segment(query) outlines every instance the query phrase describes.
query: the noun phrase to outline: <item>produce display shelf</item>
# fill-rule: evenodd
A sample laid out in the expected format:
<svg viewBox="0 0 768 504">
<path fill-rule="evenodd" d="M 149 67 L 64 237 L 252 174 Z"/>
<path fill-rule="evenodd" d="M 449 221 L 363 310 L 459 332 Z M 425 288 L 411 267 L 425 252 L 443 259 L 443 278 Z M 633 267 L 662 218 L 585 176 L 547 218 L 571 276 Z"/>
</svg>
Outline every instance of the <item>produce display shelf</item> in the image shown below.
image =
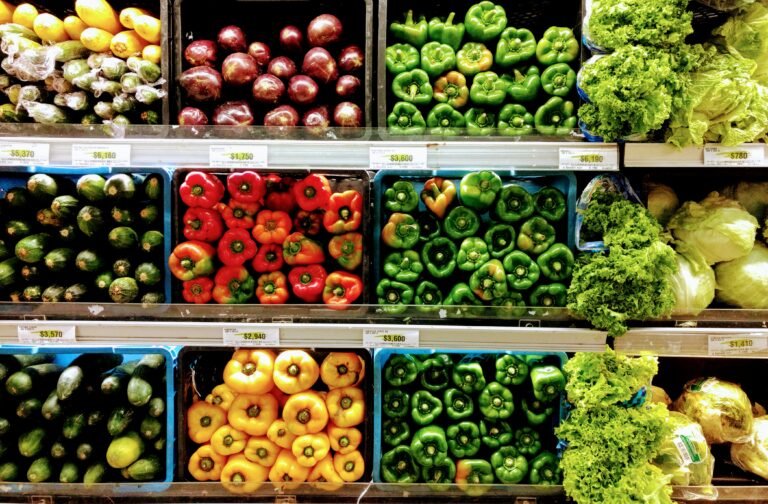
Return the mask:
<svg viewBox="0 0 768 504">
<path fill-rule="evenodd" d="M 704 156 L 704 147 L 689 146 L 681 149 L 664 143 L 626 143 L 623 147 L 623 162 L 622 167 L 629 168 L 717 168 L 723 169 L 723 167 L 705 165 Z M 765 154 L 766 144 L 744 144 L 748 147 L 761 146 L 764 152 L 764 157 L 768 158 Z M 763 166 L 768 168 L 768 159 Z M 714 147 L 719 144 L 710 144 Z"/>
</svg>

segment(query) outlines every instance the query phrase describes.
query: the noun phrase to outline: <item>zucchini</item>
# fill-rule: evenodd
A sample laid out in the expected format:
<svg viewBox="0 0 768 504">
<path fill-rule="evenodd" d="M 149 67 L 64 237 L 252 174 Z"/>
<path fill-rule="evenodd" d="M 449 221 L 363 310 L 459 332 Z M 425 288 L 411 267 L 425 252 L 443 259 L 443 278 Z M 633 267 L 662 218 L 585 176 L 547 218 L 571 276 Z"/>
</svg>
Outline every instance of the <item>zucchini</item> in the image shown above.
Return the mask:
<svg viewBox="0 0 768 504">
<path fill-rule="evenodd" d="M 52 477 L 52 465 L 50 460 L 46 457 L 41 457 L 34 460 L 27 471 L 27 480 L 32 483 L 39 483 L 47 481 Z"/>
<path fill-rule="evenodd" d="M 117 367 L 104 377 L 101 383 L 101 390 L 103 395 L 117 395 L 125 390 L 132 374 L 140 362 L 137 360 L 135 361 L 131 361 Z"/>
<path fill-rule="evenodd" d="M 53 54 L 56 61 L 61 63 L 70 61 L 88 56 L 91 52 L 78 40 L 66 40 L 68 41 L 59 42 L 53 45 Z"/>
<path fill-rule="evenodd" d="M 149 305 L 162 303 L 165 301 L 165 297 L 163 293 L 157 292 L 148 292 L 143 295 L 141 299 L 141 303 Z"/>
<path fill-rule="evenodd" d="M 120 226 L 112 229 L 108 235 L 108 239 L 111 246 L 116 249 L 130 249 L 135 248 L 138 244 L 138 235 L 132 228 L 125 226 Z"/>
<path fill-rule="evenodd" d="M 142 234 L 140 242 L 140 246 L 145 252 L 150 253 L 161 252 L 163 246 L 164 240 L 164 236 L 161 232 L 154 230 L 150 230 Z"/>
<path fill-rule="evenodd" d="M 106 471 L 106 466 L 102 463 L 97 463 L 88 467 L 84 475 L 83 481 L 86 487 L 95 484 L 100 483 L 103 481 Z"/>
<path fill-rule="evenodd" d="M 0 286 L 7 287 L 13 284 L 17 281 L 17 270 L 19 263 L 17 258 L 13 257 L 13 258 L 6 259 L 0 262 Z"/>
<path fill-rule="evenodd" d="M 27 236 L 32 233 L 32 228 L 29 222 L 22 220 L 18 220 L 14 219 L 7 222 L 6 225 L 6 232 L 9 237 L 19 239 Z"/>
<path fill-rule="evenodd" d="M 84 413 L 80 412 L 67 417 L 64 421 L 62 428 L 62 434 L 65 438 L 70 440 L 78 438 L 83 432 L 86 426 L 86 416 Z"/>
<path fill-rule="evenodd" d="M 138 266 L 135 271 L 135 278 L 138 283 L 149 286 L 159 283 L 162 279 L 162 272 L 154 263 L 145 262 Z"/>
<path fill-rule="evenodd" d="M 44 263 L 48 269 L 53 272 L 59 272 L 70 268 L 75 258 L 75 251 L 70 248 L 56 248 L 44 256 Z"/>
<path fill-rule="evenodd" d="M 127 406 L 117 406 L 112 411 L 107 421 L 107 430 L 111 437 L 118 436 L 124 432 L 130 425 L 133 421 L 135 416 L 135 411 L 131 408 Z"/>
<path fill-rule="evenodd" d="M 101 423 L 105 419 L 103 410 L 94 410 L 89 413 L 86 420 L 87 426 L 91 427 L 95 426 Z"/>
<path fill-rule="evenodd" d="M 16 362 L 20 368 L 39 364 L 50 363 L 54 360 L 54 355 L 50 354 L 40 353 L 35 354 L 17 354 L 11 356 Z"/>
<path fill-rule="evenodd" d="M 79 471 L 77 464 L 70 462 L 65 462 L 62 466 L 59 475 L 59 483 L 74 483 L 78 482 L 80 478 Z"/>
<path fill-rule="evenodd" d="M 76 449 L 76 456 L 78 460 L 82 461 L 86 461 L 90 459 L 93 453 L 93 446 L 86 442 L 85 442 L 78 445 Z"/>
<path fill-rule="evenodd" d="M 63 195 L 55 198 L 51 205 L 51 210 L 55 216 L 64 219 L 66 219 L 76 215 L 76 211 L 79 206 L 79 201 L 74 197 L 70 195 Z"/>
<path fill-rule="evenodd" d="M 0 417 L 0 436 L 2 436 L 10 432 L 11 428 L 11 422 L 6 418 Z"/>
<path fill-rule="evenodd" d="M 56 180 L 52 177 L 46 174 L 34 174 L 27 180 L 27 189 L 34 198 L 45 200 L 51 200 L 57 196 L 58 188 Z"/>
<path fill-rule="evenodd" d="M 27 282 L 31 282 L 37 280 L 40 276 L 40 272 L 39 268 L 35 265 L 31 265 L 25 264 L 21 269 L 20 273 L 23 280 Z"/>
<path fill-rule="evenodd" d="M 155 455 L 151 455 L 151 456 L 137 460 L 126 469 L 126 473 L 129 478 L 135 481 L 149 481 L 158 478 L 162 470 L 159 458 Z"/>
<path fill-rule="evenodd" d="M 42 299 L 42 290 L 41 286 L 37 285 L 32 285 L 24 288 L 22 292 L 22 299 L 26 302 L 40 302 Z"/>
<path fill-rule="evenodd" d="M 153 110 L 146 110 L 142 111 L 139 117 L 143 123 L 151 125 L 156 125 L 160 124 L 161 118 L 159 114 Z"/>
<path fill-rule="evenodd" d="M 113 264 L 113 271 L 116 277 L 118 278 L 130 276 L 132 271 L 132 265 L 129 259 L 124 258 L 116 260 Z"/>
<path fill-rule="evenodd" d="M 102 290 L 107 290 L 113 281 L 114 279 L 112 272 L 107 271 L 99 274 L 96 278 L 94 282 L 97 289 Z"/>
<path fill-rule="evenodd" d="M 53 390 L 48 396 L 43 404 L 41 409 L 41 413 L 44 419 L 51 421 L 56 419 L 60 417 L 62 413 L 62 408 L 60 403 L 58 399 L 57 391 Z"/>
<path fill-rule="evenodd" d="M 77 219 L 78 228 L 87 236 L 91 237 L 99 233 L 104 226 L 104 218 L 101 210 L 94 206 L 86 205 L 78 212 Z"/>
<path fill-rule="evenodd" d="M 133 301 L 138 295 L 138 286 L 135 280 L 130 277 L 122 277 L 113 281 L 109 288 L 109 295 L 112 300 L 117 303 L 128 303 Z"/>
<path fill-rule="evenodd" d="M 50 456 L 54 459 L 59 459 L 63 458 L 67 455 L 68 451 L 66 446 L 61 439 L 53 443 L 50 450 Z"/>
<path fill-rule="evenodd" d="M 154 441 L 153 448 L 157 451 L 164 451 L 165 447 L 166 439 L 165 437 L 161 437 Z"/>
<path fill-rule="evenodd" d="M 16 290 L 9 292 L 8 298 L 10 302 L 14 303 L 18 303 L 22 302 L 22 291 Z"/>
<path fill-rule="evenodd" d="M 147 224 L 151 224 L 155 222 L 159 214 L 158 207 L 154 204 L 148 204 L 141 209 L 139 213 L 139 217 L 143 223 Z"/>
<path fill-rule="evenodd" d="M 85 381 L 92 377 L 97 376 L 121 364 L 122 362 L 122 355 L 111 353 L 86 353 L 78 356 L 72 362 L 59 376 L 56 387 L 57 396 L 60 400 L 64 400 L 68 399 L 74 395 Z"/>
<path fill-rule="evenodd" d="M 48 208 L 40 209 L 36 214 L 36 218 L 39 223 L 44 226 L 59 227 L 63 224 L 60 218 L 56 216 L 52 210 Z"/>
<path fill-rule="evenodd" d="M 39 392 L 46 382 L 54 381 L 62 370 L 61 366 L 51 363 L 44 363 L 25 367 L 8 377 L 5 384 L 7 391 L 10 395 L 18 397 L 33 392 L 36 388 Z"/>
<path fill-rule="evenodd" d="M 133 431 L 112 440 L 107 449 L 106 456 L 107 465 L 116 469 L 122 469 L 128 467 L 140 458 L 144 451 L 145 447 L 144 442 L 138 434 Z"/>
<path fill-rule="evenodd" d="M 144 194 L 148 199 L 153 200 L 157 200 L 161 198 L 163 185 L 162 177 L 157 174 L 151 174 L 147 175 L 143 182 L 143 188 Z"/>
<path fill-rule="evenodd" d="M 65 291 L 66 291 L 65 287 L 60 285 L 55 284 L 48 287 L 43 291 L 42 298 L 42 302 L 62 302 L 64 299 Z"/>
<path fill-rule="evenodd" d="M 117 199 L 132 199 L 135 192 L 135 186 L 132 176 L 122 173 L 120 174 L 115 174 L 108 179 L 104 187 L 104 193 L 107 197 Z"/>
<path fill-rule="evenodd" d="M 144 406 L 152 399 L 153 388 L 150 380 L 161 372 L 165 363 L 165 358 L 160 354 L 147 354 L 140 360 L 139 364 L 134 371 L 127 387 L 127 396 L 129 403 L 135 406 Z"/>
<path fill-rule="evenodd" d="M 31 197 L 29 192 L 26 188 L 16 187 L 8 190 L 5 196 L 5 200 L 9 208 L 16 210 L 25 210 L 29 208 Z"/>
<path fill-rule="evenodd" d="M 99 175 L 95 174 L 88 174 L 79 178 L 76 184 L 77 193 L 86 200 L 92 202 L 97 202 L 105 198 L 104 188 L 106 183 L 105 179 Z"/>
<path fill-rule="evenodd" d="M 101 119 L 95 114 L 91 113 L 83 116 L 81 120 L 81 124 L 85 125 L 89 125 L 100 124 L 102 123 Z"/>
<path fill-rule="evenodd" d="M 94 250 L 87 249 L 79 252 L 76 257 L 75 262 L 77 268 L 82 271 L 87 272 L 94 272 L 102 269 L 103 265 L 101 258 Z"/>
<path fill-rule="evenodd" d="M 18 452 L 24 457 L 30 458 L 35 456 L 43 449 L 46 436 L 46 429 L 39 427 L 23 433 L 18 437 Z"/>
<path fill-rule="evenodd" d="M 77 237 L 76 229 L 73 225 L 69 224 L 59 228 L 58 233 L 59 238 L 65 243 L 69 243 L 74 242 Z"/>
<path fill-rule="evenodd" d="M 132 224 L 134 220 L 131 211 L 128 209 L 115 206 L 111 211 L 111 216 L 114 221 L 119 224 Z"/>
<path fill-rule="evenodd" d="M 161 434 L 162 430 L 162 423 L 157 418 L 150 416 L 146 416 L 142 421 L 140 425 L 139 431 L 142 437 L 147 440 L 151 440 L 154 439 Z"/>
<path fill-rule="evenodd" d="M 17 258 L 27 263 L 35 263 L 40 261 L 44 257 L 48 250 L 50 242 L 50 235 L 46 233 L 39 233 L 24 237 L 15 245 L 15 254 Z"/>
<path fill-rule="evenodd" d="M 23 400 L 17 405 L 16 414 L 19 418 L 25 419 L 30 418 L 40 412 L 42 405 L 42 401 L 36 397 L 26 398 L 28 399 Z"/>
<path fill-rule="evenodd" d="M 81 283 L 77 283 L 70 286 L 65 290 L 64 295 L 64 302 L 75 302 L 82 301 L 87 293 L 87 289 L 86 285 Z"/>
<path fill-rule="evenodd" d="M 10 252 L 8 248 L 3 240 L 0 240 L 0 259 L 4 259 L 8 257 L 10 254 Z"/>
<path fill-rule="evenodd" d="M 148 404 L 148 414 L 151 416 L 156 418 L 162 416 L 165 411 L 165 401 L 160 397 L 153 397 Z"/>
<path fill-rule="evenodd" d="M 17 463 L 13 462 L 7 462 L 0 464 L 0 481 L 5 482 L 13 482 L 18 480 L 19 476 L 19 467 Z"/>
<path fill-rule="evenodd" d="M 8 451 L 11 445 L 10 446 L 9 440 L 4 440 L 0 438 L 0 458 L 4 456 Z"/>
</svg>

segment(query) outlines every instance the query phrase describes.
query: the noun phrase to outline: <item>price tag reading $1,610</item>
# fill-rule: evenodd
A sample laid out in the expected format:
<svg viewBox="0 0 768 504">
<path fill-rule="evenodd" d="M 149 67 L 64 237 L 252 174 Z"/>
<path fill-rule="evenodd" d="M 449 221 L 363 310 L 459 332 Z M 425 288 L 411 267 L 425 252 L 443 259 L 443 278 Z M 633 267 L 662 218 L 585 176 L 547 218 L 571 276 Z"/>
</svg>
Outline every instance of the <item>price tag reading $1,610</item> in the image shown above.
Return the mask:
<svg viewBox="0 0 768 504">
<path fill-rule="evenodd" d="M 76 333 L 75 326 L 53 325 L 20 324 L 17 328 L 17 332 L 20 343 L 37 345 L 60 344 L 72 343 L 76 341 Z"/>
<path fill-rule="evenodd" d="M 427 169 L 427 151 L 426 147 L 371 147 L 369 154 L 369 165 L 372 170 L 393 169 Z"/>
<path fill-rule="evenodd" d="M 764 166 L 765 154 L 765 146 L 762 144 L 744 144 L 737 146 L 705 145 L 704 149 L 704 162 L 705 166 L 727 167 L 742 166 Z"/>
<path fill-rule="evenodd" d="M 260 145 L 232 144 L 234 145 L 211 145 L 209 149 L 209 166 L 215 168 L 265 168 L 268 164 L 268 146 Z"/>
<path fill-rule="evenodd" d="M 131 166 L 131 145 L 127 144 L 74 144 L 72 147 L 72 166 L 107 166 L 112 167 L 116 166 L 127 167 Z"/>
<path fill-rule="evenodd" d="M 225 327 L 223 330 L 223 339 L 225 345 L 245 347 L 276 347 L 280 345 L 280 329 L 275 327 L 243 326 Z"/>
<path fill-rule="evenodd" d="M 7 166 L 42 166 L 49 165 L 50 161 L 50 144 L 44 143 L 24 143 L 0 142 L 0 165 Z"/>
<path fill-rule="evenodd" d="M 741 355 L 767 351 L 768 349 L 768 337 L 748 334 L 742 335 L 718 336 L 710 335 L 708 341 L 708 355 L 713 356 Z"/>
<path fill-rule="evenodd" d="M 388 347 L 407 348 L 415 348 L 419 347 L 419 330 L 411 330 L 365 329 L 363 332 L 363 346 L 369 348 L 384 348 Z"/>
</svg>

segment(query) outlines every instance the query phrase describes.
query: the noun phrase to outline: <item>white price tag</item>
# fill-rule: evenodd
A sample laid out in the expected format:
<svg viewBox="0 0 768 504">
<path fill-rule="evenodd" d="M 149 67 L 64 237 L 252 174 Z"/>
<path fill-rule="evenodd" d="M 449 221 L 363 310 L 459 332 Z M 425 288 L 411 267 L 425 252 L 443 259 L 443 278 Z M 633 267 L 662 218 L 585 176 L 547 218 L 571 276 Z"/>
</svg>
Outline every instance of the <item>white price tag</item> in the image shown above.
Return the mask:
<svg viewBox="0 0 768 504">
<path fill-rule="evenodd" d="M 264 168 L 268 166 L 268 146 L 262 145 L 232 144 L 234 145 L 212 145 L 209 149 L 209 163 L 210 167 L 219 168 Z"/>
<path fill-rule="evenodd" d="M 720 336 L 710 335 L 708 341 L 708 354 L 711 356 L 722 356 L 751 354 L 768 350 L 768 337 L 748 334 L 742 335 Z"/>
<path fill-rule="evenodd" d="M 427 169 L 427 147 L 370 147 L 369 157 L 371 170 L 394 169 Z"/>
<path fill-rule="evenodd" d="M 75 326 L 57 325 L 22 324 L 17 326 L 17 333 L 19 341 L 25 344 L 44 345 L 51 344 L 72 343 L 76 341 L 76 331 Z"/>
<path fill-rule="evenodd" d="M 618 151 L 615 149 L 600 149 L 580 147 L 572 148 L 559 148 L 559 169 L 573 171 L 617 171 L 619 167 L 618 164 Z"/>
<path fill-rule="evenodd" d="M 0 142 L 0 165 L 7 166 L 34 166 L 49 165 L 50 161 L 50 144 L 44 143 L 24 143 Z"/>
<path fill-rule="evenodd" d="M 364 329 L 363 334 L 363 346 L 367 348 L 384 348 L 388 347 L 405 348 L 419 348 L 419 330 L 410 330 Z"/>
<path fill-rule="evenodd" d="M 227 327 L 223 328 L 223 340 L 225 345 L 237 346 L 266 347 L 276 347 L 280 345 L 280 329 L 271 327 L 247 326 L 239 326 L 235 327 Z"/>
<path fill-rule="evenodd" d="M 72 166 L 107 166 L 111 167 L 118 166 L 127 167 L 131 166 L 131 145 L 127 144 L 74 144 L 72 147 Z"/>
<path fill-rule="evenodd" d="M 704 149 L 704 166 L 727 167 L 764 166 L 765 154 L 765 148 L 763 144 L 745 144 L 737 146 L 705 145 Z"/>
</svg>

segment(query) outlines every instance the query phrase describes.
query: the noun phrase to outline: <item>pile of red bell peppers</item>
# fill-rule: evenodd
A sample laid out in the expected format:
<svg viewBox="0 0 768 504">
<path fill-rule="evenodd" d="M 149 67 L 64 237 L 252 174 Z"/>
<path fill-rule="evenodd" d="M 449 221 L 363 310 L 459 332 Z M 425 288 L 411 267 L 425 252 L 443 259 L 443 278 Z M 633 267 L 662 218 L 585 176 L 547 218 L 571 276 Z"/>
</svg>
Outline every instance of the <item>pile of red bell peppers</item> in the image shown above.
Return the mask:
<svg viewBox="0 0 768 504">
<path fill-rule="evenodd" d="M 247 303 L 278 304 L 303 302 L 317 304 L 322 303 L 338 308 L 355 302 L 362 294 L 363 235 L 360 230 L 363 218 L 363 195 L 356 189 L 333 190 L 333 182 L 321 174 L 311 174 L 302 178 L 249 171 L 233 172 L 225 176 L 211 172 L 190 171 L 179 188 L 179 195 L 186 208 L 183 214 L 181 235 L 187 239 L 175 247 L 169 259 L 170 272 L 182 283 L 181 295 L 186 302 L 203 304 L 212 301 L 222 304 L 240 304 Z"/>
</svg>

